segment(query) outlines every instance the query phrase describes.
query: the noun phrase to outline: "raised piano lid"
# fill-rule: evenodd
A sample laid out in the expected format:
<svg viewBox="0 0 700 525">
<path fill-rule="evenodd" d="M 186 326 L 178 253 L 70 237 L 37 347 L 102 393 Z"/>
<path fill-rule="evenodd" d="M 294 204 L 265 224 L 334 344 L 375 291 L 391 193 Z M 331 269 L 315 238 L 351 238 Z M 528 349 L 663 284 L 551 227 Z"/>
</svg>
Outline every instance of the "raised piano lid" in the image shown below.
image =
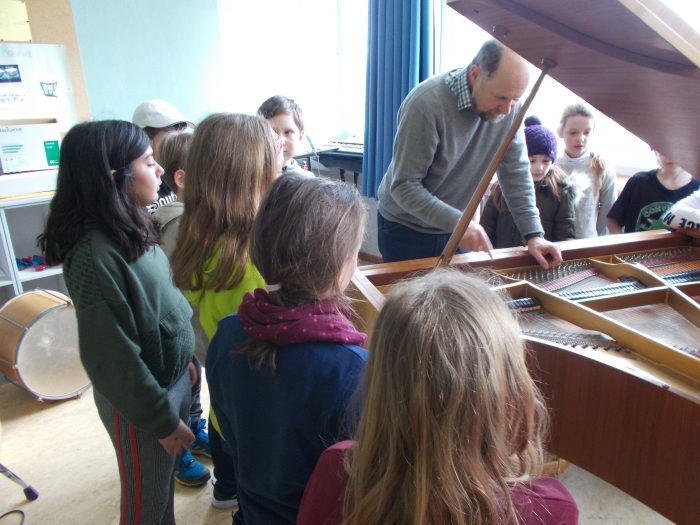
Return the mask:
<svg viewBox="0 0 700 525">
<path fill-rule="evenodd" d="M 557 66 L 549 71 L 549 75 L 657 150 L 672 159 L 691 173 L 700 174 L 700 117 L 700 34 L 659 0 L 591 0 L 574 2 L 569 0 L 448 0 L 449 5 L 536 66 L 545 58 L 556 60 Z"/>
</svg>

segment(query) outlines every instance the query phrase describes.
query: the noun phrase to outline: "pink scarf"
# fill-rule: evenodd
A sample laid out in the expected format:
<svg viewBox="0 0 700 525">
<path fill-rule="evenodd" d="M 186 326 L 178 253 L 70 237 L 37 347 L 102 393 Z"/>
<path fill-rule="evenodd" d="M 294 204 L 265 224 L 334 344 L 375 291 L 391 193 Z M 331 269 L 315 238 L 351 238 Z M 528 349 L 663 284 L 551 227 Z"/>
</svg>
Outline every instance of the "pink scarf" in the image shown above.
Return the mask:
<svg viewBox="0 0 700 525">
<path fill-rule="evenodd" d="M 335 305 L 331 301 L 323 300 L 315 303 L 291 307 L 278 306 L 271 303 L 267 291 L 258 288 L 252 293 L 246 293 L 238 311 L 238 315 L 245 331 L 257 339 L 271 342 L 279 346 L 298 343 L 315 342 L 332 342 L 363 345 L 367 337 L 364 333 L 357 331 L 347 318 L 346 312 L 339 314 Z"/>
</svg>

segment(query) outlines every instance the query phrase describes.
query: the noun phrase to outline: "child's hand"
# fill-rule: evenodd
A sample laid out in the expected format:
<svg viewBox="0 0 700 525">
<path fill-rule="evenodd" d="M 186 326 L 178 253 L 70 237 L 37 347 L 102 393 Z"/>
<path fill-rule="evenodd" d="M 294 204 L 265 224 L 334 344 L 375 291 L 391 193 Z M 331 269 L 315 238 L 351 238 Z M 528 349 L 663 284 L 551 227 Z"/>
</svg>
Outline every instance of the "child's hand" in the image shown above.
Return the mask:
<svg viewBox="0 0 700 525">
<path fill-rule="evenodd" d="M 195 436 L 187 425 L 181 420 L 180 420 L 178 425 L 174 432 L 159 441 L 168 454 L 177 454 L 188 448 L 194 442 Z"/>
<path fill-rule="evenodd" d="M 192 386 L 196 383 L 197 379 L 197 371 L 195 365 L 191 361 L 188 365 L 187 369 L 189 374 L 191 387 Z"/>
</svg>

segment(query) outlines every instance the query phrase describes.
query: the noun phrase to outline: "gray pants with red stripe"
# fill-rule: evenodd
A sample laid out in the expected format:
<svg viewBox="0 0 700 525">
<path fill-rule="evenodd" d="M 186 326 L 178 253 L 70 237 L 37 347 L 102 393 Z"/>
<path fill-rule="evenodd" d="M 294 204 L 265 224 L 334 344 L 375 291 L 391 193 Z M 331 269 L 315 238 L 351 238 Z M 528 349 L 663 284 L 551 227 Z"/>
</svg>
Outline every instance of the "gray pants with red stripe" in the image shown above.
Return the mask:
<svg viewBox="0 0 700 525">
<path fill-rule="evenodd" d="M 120 475 L 121 489 L 120 525 L 174 525 L 174 481 L 173 477 L 176 464 L 176 456 L 167 454 L 155 436 L 136 427 L 123 417 L 106 398 L 93 389 L 95 401 L 99 415 L 115 447 Z M 168 393 L 171 406 L 178 413 L 183 421 L 187 422 L 191 398 L 191 390 L 189 375 L 186 371 Z"/>
</svg>

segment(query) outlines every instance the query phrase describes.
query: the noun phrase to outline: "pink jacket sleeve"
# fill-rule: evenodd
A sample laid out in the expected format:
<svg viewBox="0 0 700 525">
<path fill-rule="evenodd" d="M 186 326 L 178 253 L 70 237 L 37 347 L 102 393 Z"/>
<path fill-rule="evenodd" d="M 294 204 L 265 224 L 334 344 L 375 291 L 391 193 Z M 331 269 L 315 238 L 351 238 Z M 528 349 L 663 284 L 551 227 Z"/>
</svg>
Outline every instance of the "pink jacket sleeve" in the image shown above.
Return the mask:
<svg viewBox="0 0 700 525">
<path fill-rule="evenodd" d="M 519 525 L 578 525 L 578 508 L 573 498 L 566 488 L 559 480 L 549 477 L 541 477 L 526 483 L 520 483 L 513 487 L 511 494 Z"/>
<path fill-rule="evenodd" d="M 297 517 L 297 525 L 338 525 L 342 522 L 345 493 L 348 476 L 344 466 L 344 459 L 346 451 L 352 446 L 352 441 L 343 441 L 328 448 L 322 453 L 308 482 L 304 492 Z"/>
</svg>

